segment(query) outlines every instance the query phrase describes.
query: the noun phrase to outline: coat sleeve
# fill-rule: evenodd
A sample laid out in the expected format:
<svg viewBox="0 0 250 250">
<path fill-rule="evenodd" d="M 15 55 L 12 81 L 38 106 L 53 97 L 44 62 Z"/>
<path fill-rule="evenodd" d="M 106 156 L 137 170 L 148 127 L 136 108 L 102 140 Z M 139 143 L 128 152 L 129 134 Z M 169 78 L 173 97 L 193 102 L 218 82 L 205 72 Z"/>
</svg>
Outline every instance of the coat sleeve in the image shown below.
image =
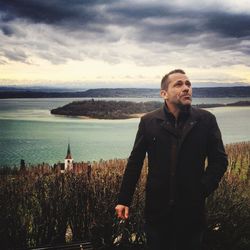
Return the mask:
<svg viewBox="0 0 250 250">
<path fill-rule="evenodd" d="M 209 133 L 207 148 L 207 156 L 208 164 L 205 171 L 201 181 L 203 187 L 204 193 L 206 197 L 210 195 L 213 191 L 217 189 L 219 183 L 227 168 L 228 162 L 223 143 L 221 136 L 221 133 L 214 115 L 212 115 L 210 120 Z"/>
<path fill-rule="evenodd" d="M 137 133 L 132 151 L 128 159 L 128 163 L 127 163 L 122 182 L 119 195 L 118 198 L 118 204 L 127 205 L 125 206 L 130 206 L 135 189 L 138 180 L 140 176 L 141 171 L 146 152 L 146 142 L 144 132 L 144 124 L 143 119 L 141 119 Z"/>
</svg>

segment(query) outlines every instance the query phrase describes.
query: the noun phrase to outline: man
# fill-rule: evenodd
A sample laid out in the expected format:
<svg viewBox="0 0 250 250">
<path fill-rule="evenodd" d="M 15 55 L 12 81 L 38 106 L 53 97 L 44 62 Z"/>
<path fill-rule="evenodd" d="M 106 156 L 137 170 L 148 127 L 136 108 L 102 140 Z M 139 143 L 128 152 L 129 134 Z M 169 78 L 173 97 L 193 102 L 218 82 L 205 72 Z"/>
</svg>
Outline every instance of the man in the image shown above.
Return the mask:
<svg viewBox="0 0 250 250">
<path fill-rule="evenodd" d="M 149 249 L 156 250 L 161 249 L 196 250 L 201 249 L 201 240 L 205 225 L 205 198 L 216 189 L 226 169 L 228 163 L 220 132 L 214 115 L 207 111 L 191 107 L 192 97 L 192 89 L 190 81 L 183 70 L 179 69 L 170 72 L 162 78 L 160 96 L 165 100 L 162 108 L 144 115 L 141 119 L 133 148 L 126 167 L 116 208 L 117 218 L 128 219 L 129 215 L 129 209 L 136 184 L 138 180 L 146 153 L 148 157 L 148 172 L 146 188 L 146 195 L 145 212 L 147 241 Z"/>
</svg>

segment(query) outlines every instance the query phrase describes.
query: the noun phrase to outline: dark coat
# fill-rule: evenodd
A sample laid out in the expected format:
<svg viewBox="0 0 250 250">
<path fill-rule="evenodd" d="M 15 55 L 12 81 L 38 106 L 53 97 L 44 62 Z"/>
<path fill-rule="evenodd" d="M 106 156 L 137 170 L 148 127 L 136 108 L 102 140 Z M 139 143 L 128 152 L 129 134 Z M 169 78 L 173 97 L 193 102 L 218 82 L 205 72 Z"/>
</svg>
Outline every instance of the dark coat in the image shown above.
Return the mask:
<svg viewBox="0 0 250 250">
<path fill-rule="evenodd" d="M 207 111 L 191 107 L 189 116 L 185 122 L 181 134 L 176 130 L 162 108 L 144 115 L 141 119 L 133 148 L 127 164 L 122 183 L 118 200 L 119 204 L 130 206 L 135 187 L 138 180 L 146 153 L 148 154 L 148 172 L 146 188 L 146 199 L 145 210 L 146 220 L 151 221 L 156 221 L 161 220 L 166 217 L 170 208 L 174 207 L 182 221 L 186 219 L 191 221 L 195 224 L 201 224 L 203 220 L 205 199 L 210 194 L 218 187 L 219 182 L 225 172 L 228 163 L 220 132 L 214 115 Z M 205 166 L 205 161 L 207 157 L 207 166 Z"/>
</svg>

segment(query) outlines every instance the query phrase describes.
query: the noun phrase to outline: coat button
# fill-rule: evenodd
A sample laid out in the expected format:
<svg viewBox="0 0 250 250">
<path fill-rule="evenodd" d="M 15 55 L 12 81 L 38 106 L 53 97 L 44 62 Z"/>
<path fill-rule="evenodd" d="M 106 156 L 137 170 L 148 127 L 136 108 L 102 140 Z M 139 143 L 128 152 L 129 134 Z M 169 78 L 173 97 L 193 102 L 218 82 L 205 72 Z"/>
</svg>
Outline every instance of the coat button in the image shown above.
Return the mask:
<svg viewBox="0 0 250 250">
<path fill-rule="evenodd" d="M 169 205 L 172 205 L 170 206 L 174 205 L 174 200 L 172 199 L 170 200 L 169 201 Z"/>
</svg>

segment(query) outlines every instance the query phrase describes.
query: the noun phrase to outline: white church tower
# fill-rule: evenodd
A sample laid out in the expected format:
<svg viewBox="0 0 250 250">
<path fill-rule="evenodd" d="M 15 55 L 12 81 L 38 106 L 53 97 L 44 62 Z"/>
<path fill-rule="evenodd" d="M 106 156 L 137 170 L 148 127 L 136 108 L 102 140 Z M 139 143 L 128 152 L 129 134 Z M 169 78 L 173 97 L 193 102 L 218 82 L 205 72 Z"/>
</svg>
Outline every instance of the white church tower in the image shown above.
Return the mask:
<svg viewBox="0 0 250 250">
<path fill-rule="evenodd" d="M 64 167 L 65 171 L 69 171 L 73 170 L 73 159 L 71 155 L 70 146 L 69 142 L 68 144 L 67 155 L 66 154 L 65 161 L 65 165 Z"/>
</svg>

